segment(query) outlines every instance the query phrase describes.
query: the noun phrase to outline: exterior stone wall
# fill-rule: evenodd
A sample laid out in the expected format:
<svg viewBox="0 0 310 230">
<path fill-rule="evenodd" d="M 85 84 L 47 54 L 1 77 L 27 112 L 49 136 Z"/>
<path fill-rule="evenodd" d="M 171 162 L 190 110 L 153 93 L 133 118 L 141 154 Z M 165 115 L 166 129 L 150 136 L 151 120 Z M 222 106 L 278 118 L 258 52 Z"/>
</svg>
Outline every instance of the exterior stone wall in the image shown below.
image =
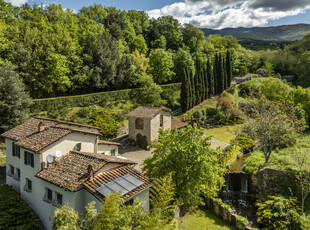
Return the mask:
<svg viewBox="0 0 310 230">
<path fill-rule="evenodd" d="M 248 230 L 252 229 L 251 227 L 246 225 L 242 223 L 237 220 L 238 216 L 238 215 L 234 213 L 230 210 L 226 209 L 223 204 L 220 204 L 215 201 L 216 200 L 212 198 L 210 199 L 206 199 L 206 204 L 208 208 L 212 211 L 219 217 L 222 219 L 228 224 L 235 227 L 240 230 Z"/>
</svg>

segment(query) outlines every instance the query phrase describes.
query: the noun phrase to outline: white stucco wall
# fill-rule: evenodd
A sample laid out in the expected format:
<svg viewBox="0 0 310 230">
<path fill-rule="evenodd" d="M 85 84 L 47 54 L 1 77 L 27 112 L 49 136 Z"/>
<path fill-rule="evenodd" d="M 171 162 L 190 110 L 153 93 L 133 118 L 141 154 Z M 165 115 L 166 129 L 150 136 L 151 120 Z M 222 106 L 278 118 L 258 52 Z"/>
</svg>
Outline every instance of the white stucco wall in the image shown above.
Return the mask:
<svg viewBox="0 0 310 230">
<path fill-rule="evenodd" d="M 14 171 L 15 175 L 17 171 L 16 168 L 19 168 L 20 170 L 20 158 L 16 157 L 18 156 L 13 156 L 12 143 L 14 143 L 14 141 L 9 139 L 4 140 L 6 141 L 6 183 L 14 188 L 15 190 L 19 192 L 20 188 L 20 181 L 15 179 L 13 176 L 8 176 L 8 171 L 10 170 L 10 166 L 11 164 L 14 168 Z M 20 157 L 22 157 L 22 151 L 20 154 Z"/>
<path fill-rule="evenodd" d="M 115 150 L 115 156 L 118 156 L 118 146 L 116 145 L 110 145 L 102 144 L 98 144 L 98 150 L 97 152 L 101 154 L 110 155 L 111 155 L 111 150 Z"/>
<path fill-rule="evenodd" d="M 162 128 L 165 130 L 167 129 L 171 129 L 171 114 L 167 112 L 163 111 L 162 111 L 154 117 L 151 121 L 151 126 L 150 139 L 152 142 L 158 139 L 159 133 L 159 129 Z M 160 119 L 161 113 L 163 116 L 163 125 L 164 126 L 160 127 Z"/>
<path fill-rule="evenodd" d="M 76 144 L 81 143 L 81 152 L 95 152 L 97 143 L 97 136 L 95 135 L 79 133 L 74 132 L 65 136 L 59 140 L 55 142 L 49 146 L 40 151 L 41 155 L 42 162 L 45 162 L 47 165 L 46 159 L 49 154 L 53 156 L 55 156 L 57 150 L 61 150 L 63 154 L 64 155 L 75 149 Z"/>
<path fill-rule="evenodd" d="M 151 211 L 150 210 L 149 195 L 149 188 L 147 188 L 147 189 L 141 192 L 132 198 L 135 200 L 138 199 L 143 205 L 143 209 L 147 212 Z"/>
</svg>

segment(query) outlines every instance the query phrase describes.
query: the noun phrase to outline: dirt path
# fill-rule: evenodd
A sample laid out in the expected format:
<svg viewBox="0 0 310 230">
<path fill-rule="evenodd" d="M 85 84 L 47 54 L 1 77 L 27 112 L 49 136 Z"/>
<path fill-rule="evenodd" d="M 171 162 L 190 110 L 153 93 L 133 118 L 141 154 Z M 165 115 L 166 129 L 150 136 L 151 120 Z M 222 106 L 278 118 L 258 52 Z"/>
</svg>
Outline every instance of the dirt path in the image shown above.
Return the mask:
<svg viewBox="0 0 310 230">
<path fill-rule="evenodd" d="M 220 147 L 223 151 L 229 144 L 225 142 L 224 142 L 213 137 L 211 139 L 211 147 L 213 148 L 215 148 Z"/>
</svg>

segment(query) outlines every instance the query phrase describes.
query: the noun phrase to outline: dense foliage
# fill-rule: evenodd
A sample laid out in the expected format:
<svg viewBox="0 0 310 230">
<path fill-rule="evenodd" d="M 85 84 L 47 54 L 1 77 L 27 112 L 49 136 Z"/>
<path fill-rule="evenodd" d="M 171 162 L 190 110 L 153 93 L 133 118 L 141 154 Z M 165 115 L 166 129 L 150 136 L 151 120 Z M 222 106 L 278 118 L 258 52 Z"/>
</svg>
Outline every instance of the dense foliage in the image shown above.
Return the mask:
<svg viewBox="0 0 310 230">
<path fill-rule="evenodd" d="M 259 200 L 257 204 L 258 208 L 257 216 L 257 220 L 264 228 L 262 229 L 274 229 L 281 230 L 290 229 L 294 223 L 297 222 L 298 214 L 299 210 L 296 199 L 291 198 L 287 198 L 280 196 L 276 196 L 268 195 Z"/>
<path fill-rule="evenodd" d="M 157 84 L 180 82 L 183 74 L 183 68 L 191 68 L 196 59 L 209 60 L 213 63 L 217 52 L 223 55 L 229 50 L 231 54 L 232 64 L 225 67 L 232 70 L 233 75 L 239 75 L 247 72 L 247 65 L 250 61 L 245 49 L 238 44 L 237 40 L 230 36 L 224 37 L 213 35 L 205 38 L 202 31 L 190 25 L 186 25 L 183 29 L 181 24 L 171 16 L 164 16 L 157 19 L 152 19 L 143 11 L 130 10 L 125 12 L 114 8 L 105 8 L 100 5 L 94 5 L 82 8 L 76 13 L 69 9 L 63 9 L 61 5 L 52 4 L 44 6 L 26 4 L 20 7 L 15 7 L 10 3 L 1 0 L 0 45 L 0 63 L 12 62 L 33 98 L 37 98 L 86 93 L 129 88 L 143 87 L 151 82 Z"/>
<path fill-rule="evenodd" d="M 29 111 L 29 107 L 32 102 L 30 98 L 28 93 L 25 91 L 25 87 L 23 83 L 17 74 L 13 69 L 11 65 L 5 64 L 7 65 L 0 66 L 0 99 L 1 97 L 0 104 L 0 133 L 1 133 L 18 125 L 26 119 L 28 115 Z"/>
<path fill-rule="evenodd" d="M 21 198 L 19 194 L 11 187 L 8 185 L 4 184 L 0 186 L 0 228 L 10 230 L 21 229 L 30 230 L 38 228 L 38 220 L 27 205 Z"/>
<path fill-rule="evenodd" d="M 207 197 L 213 197 L 218 191 L 223 183 L 223 176 L 224 172 L 222 159 L 223 155 L 221 149 L 212 149 L 209 142 L 209 138 L 203 136 L 203 130 L 189 126 L 180 130 L 175 129 L 171 130 L 161 130 L 158 141 L 154 143 L 155 150 L 152 158 L 149 158 L 144 161 L 144 169 L 147 175 L 153 178 L 159 178 L 172 173 L 173 181 L 176 187 L 176 195 L 178 203 L 187 207 L 195 206 L 201 204 L 202 200 L 201 194 Z"/>
</svg>

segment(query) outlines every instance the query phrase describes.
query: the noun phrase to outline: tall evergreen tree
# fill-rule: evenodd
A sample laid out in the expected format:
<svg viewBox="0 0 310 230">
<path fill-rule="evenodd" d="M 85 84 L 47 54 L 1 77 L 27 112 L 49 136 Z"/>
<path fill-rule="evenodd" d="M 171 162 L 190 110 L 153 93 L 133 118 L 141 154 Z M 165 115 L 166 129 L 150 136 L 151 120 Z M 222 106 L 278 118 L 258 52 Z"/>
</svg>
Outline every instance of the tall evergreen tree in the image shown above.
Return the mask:
<svg viewBox="0 0 310 230">
<path fill-rule="evenodd" d="M 181 108 L 183 112 L 186 112 L 188 107 L 188 97 L 189 99 L 188 90 L 188 83 L 186 71 L 184 68 L 184 73 L 182 77 L 181 88 L 181 96 L 180 100 L 181 104 Z"/>
<path fill-rule="evenodd" d="M 200 77 L 201 72 L 200 69 L 200 64 L 197 56 L 196 58 L 196 71 L 194 79 L 195 79 L 195 90 L 196 100 L 195 105 L 199 104 L 201 101 L 201 94 Z"/>
<path fill-rule="evenodd" d="M 193 72 L 191 72 L 189 73 L 191 85 L 191 108 L 193 108 L 196 104 L 196 93 L 195 80 L 195 76 Z"/>
<path fill-rule="evenodd" d="M 214 95 L 214 80 L 211 64 L 209 59 L 207 62 L 207 73 L 208 85 L 209 86 L 208 89 L 208 96 L 211 97 Z"/>
<path fill-rule="evenodd" d="M 226 60 L 223 56 L 222 60 L 221 64 L 222 63 L 223 80 L 223 90 L 227 89 L 228 88 L 227 79 L 226 64 L 225 60 Z"/>
<path fill-rule="evenodd" d="M 203 67 L 203 76 L 204 92 L 204 99 L 205 101 L 208 97 L 209 90 L 208 89 L 209 85 L 208 85 L 207 70 L 207 65 L 205 62 L 205 65 Z"/>
<path fill-rule="evenodd" d="M 232 77 L 232 73 L 231 58 L 230 52 L 231 51 L 227 50 L 226 59 L 226 64 L 227 80 L 227 87 L 229 88 L 231 85 Z"/>
<path fill-rule="evenodd" d="M 218 94 L 218 72 L 217 74 L 218 70 L 218 63 L 217 65 L 218 59 L 218 54 L 216 54 L 214 59 L 213 70 L 214 87 L 214 92 L 213 96 L 214 95 Z"/>
</svg>

